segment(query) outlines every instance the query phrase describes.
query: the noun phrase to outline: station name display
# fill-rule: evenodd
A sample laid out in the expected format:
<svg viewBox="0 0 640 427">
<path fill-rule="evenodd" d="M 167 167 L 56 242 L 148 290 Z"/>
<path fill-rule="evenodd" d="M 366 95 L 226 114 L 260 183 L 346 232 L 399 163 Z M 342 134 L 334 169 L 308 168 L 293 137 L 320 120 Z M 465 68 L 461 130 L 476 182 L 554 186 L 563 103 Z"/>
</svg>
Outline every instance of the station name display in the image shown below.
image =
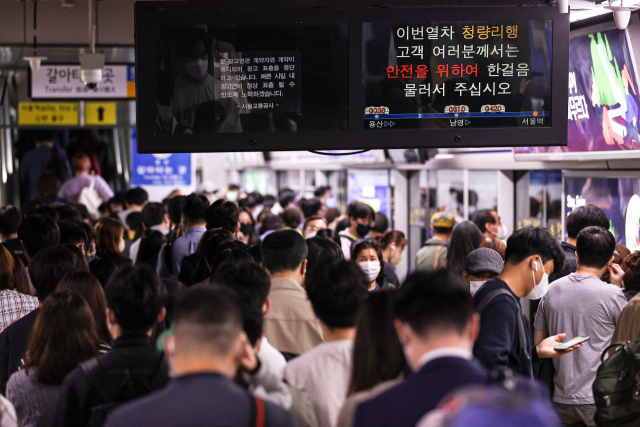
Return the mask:
<svg viewBox="0 0 640 427">
<path fill-rule="evenodd" d="M 365 94 L 364 127 L 371 130 L 401 128 L 512 127 L 549 127 L 551 123 L 551 108 L 550 95 L 552 72 L 551 48 L 552 42 L 552 21 L 537 20 L 508 22 L 432 22 L 427 25 L 364 23 L 363 40 L 366 90 Z M 371 46 L 385 46 L 385 39 L 389 54 L 386 61 Z"/>
</svg>

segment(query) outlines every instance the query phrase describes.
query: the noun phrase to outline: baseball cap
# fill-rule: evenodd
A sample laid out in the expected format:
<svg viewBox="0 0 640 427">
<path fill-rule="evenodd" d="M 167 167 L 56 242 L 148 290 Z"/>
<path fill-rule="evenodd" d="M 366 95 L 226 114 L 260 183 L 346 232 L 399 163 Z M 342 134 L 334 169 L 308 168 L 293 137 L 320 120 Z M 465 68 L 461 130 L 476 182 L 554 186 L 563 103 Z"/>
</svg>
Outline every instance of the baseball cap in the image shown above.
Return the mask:
<svg viewBox="0 0 640 427">
<path fill-rule="evenodd" d="M 455 225 L 455 218 L 452 214 L 445 212 L 438 212 L 433 214 L 431 218 L 431 224 L 433 227 L 444 228 L 453 228 Z"/>
<path fill-rule="evenodd" d="M 496 275 L 500 274 L 504 266 L 504 261 L 498 252 L 489 248 L 480 248 L 471 252 L 466 259 L 464 271 L 470 275 L 476 275 L 484 273 L 491 273 Z"/>
</svg>

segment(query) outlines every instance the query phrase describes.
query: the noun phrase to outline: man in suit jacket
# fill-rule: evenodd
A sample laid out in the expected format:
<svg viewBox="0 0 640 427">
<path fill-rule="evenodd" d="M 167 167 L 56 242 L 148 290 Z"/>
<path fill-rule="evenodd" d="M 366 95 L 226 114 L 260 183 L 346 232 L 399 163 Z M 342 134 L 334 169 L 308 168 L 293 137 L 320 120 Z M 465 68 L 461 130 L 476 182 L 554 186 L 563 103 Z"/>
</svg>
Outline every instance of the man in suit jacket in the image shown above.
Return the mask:
<svg viewBox="0 0 640 427">
<path fill-rule="evenodd" d="M 214 426 L 243 427 L 257 425 L 256 419 L 263 419 L 265 427 L 291 427 L 295 425 L 290 415 L 279 406 L 258 400 L 233 382 L 240 361 L 247 357 L 253 357 L 253 350 L 243 330 L 242 315 L 235 299 L 226 290 L 210 288 L 196 288 L 191 290 L 180 299 L 174 311 L 175 329 L 174 335 L 165 340 L 166 352 L 176 377 L 163 389 L 144 398 L 117 409 L 107 418 L 106 427 L 162 427 L 166 426 L 201 427 Z"/>
<path fill-rule="evenodd" d="M 444 269 L 431 273 L 418 271 L 410 275 L 397 293 L 395 326 L 409 364 L 415 372 L 398 385 L 357 407 L 354 422 L 354 427 L 414 426 L 427 412 L 432 411 L 445 396 L 458 388 L 472 384 L 486 385 L 490 376 L 472 356 L 472 347 L 479 330 L 479 316 L 472 311 L 469 289 L 459 276 Z"/>
</svg>

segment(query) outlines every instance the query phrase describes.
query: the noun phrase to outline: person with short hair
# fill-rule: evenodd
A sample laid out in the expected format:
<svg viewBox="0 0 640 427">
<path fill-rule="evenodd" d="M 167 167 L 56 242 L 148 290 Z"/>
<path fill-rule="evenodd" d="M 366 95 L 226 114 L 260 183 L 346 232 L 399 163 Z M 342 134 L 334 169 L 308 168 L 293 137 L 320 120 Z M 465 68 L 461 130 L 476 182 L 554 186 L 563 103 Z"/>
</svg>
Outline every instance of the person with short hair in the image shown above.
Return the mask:
<svg viewBox="0 0 640 427">
<path fill-rule="evenodd" d="M 104 289 L 112 275 L 119 269 L 114 262 L 108 259 L 103 259 L 99 257 L 94 259 L 89 263 L 89 267 L 90 271 L 98 280 L 103 288 Z"/>
<path fill-rule="evenodd" d="M 158 231 L 164 236 L 168 235 L 170 227 L 170 220 L 165 207 L 160 203 L 153 202 L 145 205 L 141 212 L 142 216 L 142 226 L 144 231 Z M 132 242 L 129 251 L 129 256 L 134 264 L 136 264 L 138 252 L 140 248 L 141 241 L 144 235 Z"/>
<path fill-rule="evenodd" d="M 7 206 L 0 209 L 0 244 L 9 250 L 10 253 L 18 256 L 25 265 L 28 263 L 24 254 L 24 249 L 17 233 L 19 226 L 22 221 L 22 214 L 19 208 L 12 206 Z"/>
<path fill-rule="evenodd" d="M 389 284 L 395 287 L 399 287 L 401 283 L 396 274 L 396 267 L 400 265 L 403 259 L 402 254 L 408 243 L 404 233 L 398 230 L 389 230 L 379 237 L 378 241 L 383 258 L 383 272 L 387 278 Z"/>
<path fill-rule="evenodd" d="M 208 288 L 198 288 L 189 291 L 176 302 L 174 318 L 175 326 L 173 335 L 165 338 L 165 349 L 174 371 L 174 378 L 167 387 L 148 396 L 117 409 L 108 418 L 105 427 L 167 427 L 180 425 L 245 427 L 257 425 L 256 418 L 262 420 L 265 427 L 293 427 L 295 423 L 287 412 L 277 405 L 256 398 L 233 382 L 239 365 L 250 347 L 246 334 L 242 331 L 243 323 L 242 314 L 234 297 L 224 290 Z"/>
<path fill-rule="evenodd" d="M 58 193 L 58 197 L 69 203 L 77 203 L 80 195 L 83 190 L 91 185 L 92 179 L 94 182 L 94 190 L 100 197 L 104 201 L 108 201 L 115 195 L 105 180 L 98 174 L 91 174 L 92 164 L 89 156 L 86 152 L 80 151 L 73 155 L 71 162 L 71 167 L 74 177 L 66 181 L 61 187 Z"/>
<path fill-rule="evenodd" d="M 592 226 L 598 226 L 608 230 L 610 227 L 610 221 L 603 210 L 593 205 L 589 204 L 588 205 L 575 208 L 571 212 L 566 218 L 567 241 L 561 243 L 562 249 L 565 255 L 565 261 L 562 269 L 552 275 L 550 279 L 552 282 L 577 271 L 576 252 L 577 235 L 585 228 Z"/>
<path fill-rule="evenodd" d="M 272 345 L 287 356 L 300 355 L 312 349 L 323 341 L 322 329 L 318 320 L 315 316 L 303 287 L 307 266 L 308 249 L 305 241 L 301 234 L 293 230 L 285 230 L 270 234 L 265 238 L 262 247 L 262 263 L 271 280 L 271 287 L 269 297 L 271 304 L 271 309 L 264 317 L 264 334 Z"/>
<path fill-rule="evenodd" d="M 310 239 L 316 236 L 319 231 L 322 230 L 327 229 L 328 225 L 326 221 L 323 217 L 319 216 L 311 216 L 306 218 L 302 231 L 303 237 L 306 239 Z"/>
<path fill-rule="evenodd" d="M 343 260 L 343 253 L 341 248 L 333 241 L 324 237 L 317 236 L 315 237 L 306 239 L 306 243 L 308 248 L 307 263 L 307 269 L 311 270 L 317 265 Z"/>
<path fill-rule="evenodd" d="M 347 213 L 348 221 L 348 227 L 337 233 L 343 252 L 345 260 L 350 261 L 353 247 L 358 241 L 366 238 L 374 225 L 375 214 L 372 208 L 368 205 L 359 202 L 355 202 L 350 205 Z"/>
<path fill-rule="evenodd" d="M 128 266 L 113 275 L 106 287 L 105 292 L 107 303 L 106 315 L 110 333 L 113 339 L 112 348 L 105 354 L 82 365 L 69 373 L 63 382 L 55 418 L 55 425 L 74 426 L 82 427 L 87 426 L 102 425 L 109 412 L 116 406 L 138 398 L 163 387 L 167 384 L 169 367 L 162 353 L 158 352 L 151 341 L 150 336 L 155 325 L 163 321 L 166 311 L 164 305 L 167 298 L 166 288 L 153 270 L 145 266 L 135 267 Z"/>
<path fill-rule="evenodd" d="M 374 223 L 372 228 L 369 233 L 369 234 L 373 239 L 377 239 L 381 237 L 389 228 L 389 222 L 387 216 L 380 212 L 376 212 L 374 218 Z"/>
<path fill-rule="evenodd" d="M 187 256 L 196 252 L 197 246 L 203 234 L 207 231 L 206 227 L 205 213 L 209 206 L 209 200 L 204 196 L 200 196 L 195 194 L 191 194 L 182 201 L 182 226 L 184 231 L 184 235 L 175 240 L 172 247 L 173 276 L 178 277 L 180 273 L 182 259 Z"/>
<path fill-rule="evenodd" d="M 83 226 L 81 221 L 68 220 L 58 221 L 58 226 L 60 230 L 60 245 L 70 245 L 77 246 L 84 253 L 86 253 L 86 249 L 85 245 L 87 241 L 87 234 Z"/>
<path fill-rule="evenodd" d="M 304 218 L 308 218 L 312 217 L 317 216 L 323 217 L 324 215 L 323 206 L 321 201 L 317 198 L 310 199 L 304 199 L 300 201 L 300 208 L 304 216 Z"/>
<path fill-rule="evenodd" d="M 581 230 L 576 239 L 577 271 L 552 283 L 548 291 L 541 299 L 534 324 L 536 344 L 541 342 L 550 335 L 566 332 L 569 337 L 586 336 L 591 337 L 573 357 L 554 359 L 554 389 L 553 400 L 563 424 L 572 425 L 582 422 L 588 426 L 595 426 L 594 416 L 596 408 L 592 387 L 600 361 L 601 352 L 609 345 L 622 310 L 627 305 L 627 301 L 620 287 L 624 274 L 622 268 L 613 262 L 615 246 L 615 237 L 607 230 L 601 227 L 593 226 Z M 609 271 L 613 285 L 603 282 L 600 278 L 605 271 Z"/>
<path fill-rule="evenodd" d="M 18 237 L 21 241 L 24 248 L 24 254 L 29 264 L 32 260 L 42 249 L 57 246 L 60 242 L 60 231 L 58 226 L 54 220 L 50 217 L 42 215 L 29 215 L 20 225 L 17 232 Z"/>
<path fill-rule="evenodd" d="M 126 191 L 124 199 L 124 206 L 126 209 L 117 213 L 118 217 L 123 224 L 126 224 L 126 219 L 129 214 L 133 212 L 141 212 L 144 207 L 148 202 L 148 192 L 141 187 L 134 187 Z"/>
<path fill-rule="evenodd" d="M 240 230 L 240 224 L 239 217 L 240 211 L 238 206 L 236 203 L 220 199 L 207 208 L 204 216 L 206 221 L 206 229 L 223 228 L 233 234 Z"/>
<path fill-rule="evenodd" d="M 356 317 L 360 307 L 368 295 L 368 279 L 354 262 L 340 261 L 332 264 L 322 264 L 310 271 L 306 281 L 305 288 L 315 314 L 320 321 L 324 338 L 324 342 L 301 356 L 288 362 L 283 374 L 284 380 L 295 387 L 306 390 L 313 405 L 319 425 L 333 427 L 337 424 L 339 412 L 345 402 L 353 359 L 353 340 L 355 336 L 355 327 Z"/>
<path fill-rule="evenodd" d="M 499 275 L 504 267 L 504 261 L 498 252 L 492 249 L 486 248 L 478 248 L 470 253 L 467 258 L 462 276 L 465 281 L 469 284 L 471 297 L 473 297 L 481 286 L 489 280 Z"/>
<path fill-rule="evenodd" d="M 416 269 L 421 271 L 430 272 L 445 267 L 447 260 L 449 242 L 453 233 L 453 229 L 456 223 L 454 215 L 444 212 L 437 212 L 431 218 L 431 230 L 434 236 L 427 240 L 424 247 L 419 250 L 416 255 Z"/>
<path fill-rule="evenodd" d="M 474 222 L 476 225 L 488 240 L 498 239 L 503 240 L 507 239 L 508 235 L 508 230 L 501 222 L 500 216 L 498 215 L 497 211 L 489 209 L 485 209 L 477 212 L 474 216 Z"/>
<path fill-rule="evenodd" d="M 460 277 L 447 270 L 438 270 L 431 273 L 419 271 L 410 275 L 395 295 L 395 327 L 409 365 L 415 372 L 399 384 L 357 407 L 354 420 L 354 427 L 399 426 L 413 426 L 428 412 L 434 410 L 439 402 L 451 392 L 461 387 L 475 384 L 486 385 L 489 381 L 489 375 L 474 359 L 471 351 L 479 328 L 479 316 L 472 311 L 471 300 L 467 287 Z"/>
</svg>

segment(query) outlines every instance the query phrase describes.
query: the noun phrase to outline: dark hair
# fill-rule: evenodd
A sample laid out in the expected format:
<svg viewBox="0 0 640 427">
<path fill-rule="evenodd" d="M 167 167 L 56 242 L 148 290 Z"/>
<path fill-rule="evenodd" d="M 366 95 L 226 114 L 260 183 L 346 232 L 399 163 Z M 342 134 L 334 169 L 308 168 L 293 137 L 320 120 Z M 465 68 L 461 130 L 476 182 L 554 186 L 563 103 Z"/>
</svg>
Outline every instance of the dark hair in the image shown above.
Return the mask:
<svg viewBox="0 0 640 427">
<path fill-rule="evenodd" d="M 120 221 L 113 218 L 104 218 L 96 224 L 96 247 L 97 255 L 101 257 L 112 255 L 121 255 L 121 252 L 119 248 L 119 243 L 122 238 L 124 238 L 125 227 Z"/>
<path fill-rule="evenodd" d="M 46 216 L 54 220 L 54 221 L 58 221 L 60 218 L 56 209 L 50 206 L 46 205 L 41 205 L 27 211 L 27 217 L 34 215 L 41 215 Z"/>
<path fill-rule="evenodd" d="M 370 206 L 360 202 L 354 202 L 349 206 L 347 214 L 348 218 L 361 219 L 371 218 L 373 221 L 375 216 L 373 209 Z"/>
<path fill-rule="evenodd" d="M 85 255 L 82 250 L 75 245 L 66 244 L 58 246 L 68 249 L 73 254 L 76 259 L 77 271 L 82 271 L 87 272 L 91 271 L 89 269 L 88 262 Z"/>
<path fill-rule="evenodd" d="M 16 260 L 6 247 L 0 244 L 0 290 L 11 289 L 15 288 L 16 275 L 17 276 L 20 266 L 16 262 Z"/>
<path fill-rule="evenodd" d="M 298 207 L 294 206 L 287 208 L 283 211 L 282 215 L 282 219 L 285 226 L 292 229 L 297 229 L 300 224 L 302 220 L 302 213 Z"/>
<path fill-rule="evenodd" d="M 614 256 L 613 263 L 622 266 L 624 261 L 632 252 L 626 247 L 621 245 L 616 244 L 615 249 L 613 255 Z M 601 280 L 607 283 L 611 283 L 610 278 L 610 274 L 607 269 L 602 275 Z M 625 289 L 627 289 L 626 282 L 625 280 Z"/>
<path fill-rule="evenodd" d="M 195 223 L 205 222 L 205 213 L 207 209 L 210 205 L 208 199 L 202 195 L 190 194 L 184 198 L 181 204 L 182 213 L 190 222 Z"/>
<path fill-rule="evenodd" d="M 180 195 L 172 198 L 169 202 L 167 211 L 169 215 L 170 221 L 174 224 L 179 224 L 181 221 L 182 210 L 181 205 L 182 207 L 182 202 L 187 196 Z"/>
<path fill-rule="evenodd" d="M 21 212 L 17 207 L 11 206 L 7 206 L 0 211 L 0 234 L 6 237 L 17 233 L 20 224 L 22 220 L 22 216 Z"/>
<path fill-rule="evenodd" d="M 340 210 L 336 208 L 329 208 L 325 213 L 324 217 L 327 222 L 327 223 L 331 224 L 334 220 L 340 216 L 341 214 Z"/>
<path fill-rule="evenodd" d="M 579 260 L 579 266 L 595 268 L 599 269 L 605 267 L 610 260 L 615 250 L 616 243 L 615 238 L 609 231 L 601 227 L 591 226 L 581 230 L 577 237 L 576 250 Z"/>
<path fill-rule="evenodd" d="M 262 258 L 261 247 L 256 245 L 252 246 L 250 246 L 247 250 L 248 254 L 251 255 L 251 256 L 256 264 L 259 265 L 262 263 Z"/>
<path fill-rule="evenodd" d="M 39 301 L 42 302 L 54 291 L 59 282 L 67 273 L 75 271 L 83 271 L 83 266 L 79 265 L 77 257 L 70 250 L 65 247 L 51 247 L 41 250 L 33 259 L 29 266 L 28 270 L 31 282 L 37 293 Z"/>
<path fill-rule="evenodd" d="M 30 336 L 25 354 L 24 369 L 36 369 L 37 378 L 40 383 L 56 385 L 61 384 L 66 375 L 76 368 L 80 363 L 98 355 L 99 339 L 95 330 L 95 324 L 90 307 L 83 297 L 73 292 L 66 291 L 54 293 L 45 300 L 38 314 Z"/>
<path fill-rule="evenodd" d="M 295 201 L 296 196 L 294 192 L 290 190 L 286 189 L 280 192 L 279 198 L 279 202 L 280 206 L 284 209 L 286 209 L 288 205 Z"/>
<path fill-rule="evenodd" d="M 162 245 L 166 243 L 167 239 L 163 233 L 157 230 L 146 230 L 140 242 L 139 248 L 135 264 L 138 265 L 147 264 L 158 258 Z"/>
<path fill-rule="evenodd" d="M 331 263 L 343 260 L 344 256 L 342 249 L 334 242 L 327 238 L 318 236 L 305 240 L 308 248 L 307 265 L 307 270 L 312 270 L 315 266 L 327 263 Z"/>
<path fill-rule="evenodd" d="M 432 330 L 450 329 L 461 335 L 466 330 L 472 311 L 472 303 L 468 286 L 459 275 L 447 270 L 441 269 L 430 273 L 419 271 L 410 274 L 400 289 L 396 292 L 395 317 L 408 324 L 415 333 L 424 337 Z"/>
<path fill-rule="evenodd" d="M 228 262 L 220 265 L 212 277 L 212 284 L 229 286 L 238 294 L 243 317 L 243 328 L 247 335 L 251 343 L 254 348 L 262 333 L 263 316 L 262 313 L 263 307 L 270 291 L 270 279 L 266 272 L 253 262 Z"/>
<path fill-rule="evenodd" d="M 114 273 L 105 289 L 108 307 L 112 310 L 123 333 L 140 332 L 145 333 L 154 326 L 167 298 L 167 292 L 164 285 L 157 275 L 155 271 L 147 266 L 127 266 Z"/>
<path fill-rule="evenodd" d="M 235 241 L 225 242 L 220 244 L 217 249 L 210 265 L 212 276 L 216 272 L 218 267 L 224 263 L 231 262 L 255 262 L 247 250 L 248 249 L 247 245 L 240 241 Z"/>
<path fill-rule="evenodd" d="M 111 206 L 110 208 L 109 202 L 103 202 L 98 208 L 98 212 L 101 214 L 106 214 L 108 215 L 112 213 L 111 210 Z"/>
<path fill-rule="evenodd" d="M 42 215 L 30 215 L 20 225 L 18 229 L 18 237 L 22 242 L 26 251 L 30 257 L 34 257 L 43 249 L 49 247 L 57 246 L 60 241 L 60 231 L 58 226 L 52 218 Z"/>
<path fill-rule="evenodd" d="M 273 213 L 268 212 L 262 222 L 260 230 L 260 233 L 264 234 L 268 231 L 279 231 L 282 227 L 282 221 L 280 216 L 272 214 Z"/>
<path fill-rule="evenodd" d="M 126 190 L 125 199 L 126 204 L 130 206 L 133 205 L 141 206 L 145 204 L 148 200 L 148 192 L 141 187 L 135 187 L 137 188 L 132 188 L 127 191 Z"/>
<path fill-rule="evenodd" d="M 372 230 L 381 234 L 386 232 L 387 231 L 389 227 L 389 223 L 388 218 L 384 214 L 380 212 L 376 212 L 374 218 L 374 226 Z"/>
<path fill-rule="evenodd" d="M 485 237 L 477 226 L 471 221 L 464 221 L 456 226 L 453 230 L 453 233 L 449 243 L 445 268 L 461 275 L 464 270 L 466 259 L 472 251 L 479 248 L 481 244 L 485 241 Z"/>
<path fill-rule="evenodd" d="M 251 231 L 247 233 L 243 232 L 244 236 L 249 238 L 247 242 L 249 245 L 254 245 L 258 242 L 255 234 L 256 228 L 256 221 L 252 214 L 250 210 L 245 208 L 241 209 L 240 208 L 239 219 L 240 222 L 240 214 L 244 213 L 245 215 L 249 217 L 250 221 Z M 243 223 L 241 223 L 241 232 L 242 228 Z"/>
<path fill-rule="evenodd" d="M 82 221 L 82 216 L 78 210 L 71 206 L 67 205 L 63 205 L 55 208 L 58 214 L 59 221 L 66 220 L 73 220 Z"/>
<path fill-rule="evenodd" d="M 318 215 L 318 212 L 322 210 L 322 202 L 316 198 L 311 199 L 303 199 L 300 203 L 300 208 L 305 218 L 306 218 Z"/>
<path fill-rule="evenodd" d="M 371 389 L 380 383 L 391 380 L 410 373 L 410 369 L 407 363 L 393 323 L 394 311 L 394 297 L 395 291 L 384 291 L 371 294 L 361 307 L 356 319 L 356 334 L 353 345 L 353 363 L 348 395 L 362 391 Z"/>
<path fill-rule="evenodd" d="M 118 269 L 117 265 L 112 261 L 108 259 L 104 258 L 96 258 L 89 263 L 89 267 L 90 271 L 99 281 L 103 288 L 105 288 L 108 282 L 111 277 Z"/>
<path fill-rule="evenodd" d="M 492 214 L 492 210 L 488 209 L 484 209 L 477 212 L 474 216 L 473 221 L 483 234 L 486 232 L 486 223 L 496 224 L 496 219 Z"/>
<path fill-rule="evenodd" d="M 112 198 L 108 201 L 109 205 L 114 205 L 122 207 L 124 207 L 125 202 L 126 198 L 126 191 L 117 191 Z"/>
<path fill-rule="evenodd" d="M 381 249 L 383 250 L 387 249 L 390 245 L 395 243 L 398 246 L 404 246 L 408 243 L 404 233 L 398 230 L 389 230 L 382 235 L 378 240 Z"/>
<path fill-rule="evenodd" d="M 499 253 L 503 260 L 505 259 L 506 244 L 500 239 L 496 238 L 490 240 L 486 240 L 482 243 L 480 247 L 483 248 L 488 248 L 493 250 Z"/>
<path fill-rule="evenodd" d="M 314 195 L 317 199 L 318 198 L 326 194 L 326 193 L 331 191 L 331 187 L 329 186 L 320 186 L 314 191 Z"/>
<path fill-rule="evenodd" d="M 103 288 L 97 278 L 90 273 L 78 271 L 70 273 L 64 276 L 56 288 L 56 292 L 69 291 L 77 293 L 85 299 L 91 309 L 95 323 L 96 332 L 100 340 L 107 344 L 111 344 L 111 336 L 107 327 L 106 310 L 107 307 L 105 294 Z"/>
<path fill-rule="evenodd" d="M 58 226 L 60 231 L 60 244 L 79 245 L 77 244 L 84 243 L 86 247 L 86 244 L 88 239 L 86 231 L 82 225 L 82 221 L 70 220 L 62 220 L 58 222 Z"/>
<path fill-rule="evenodd" d="M 593 205 L 590 204 L 573 209 L 566 219 L 566 226 L 569 239 L 570 238 L 576 238 L 581 231 L 587 227 L 594 226 L 602 227 L 607 231 L 610 227 L 610 222 L 607 216 L 603 210 Z"/>
<path fill-rule="evenodd" d="M 166 287 L 168 298 L 166 304 L 165 302 L 166 314 L 164 322 L 166 329 L 170 328 L 173 324 L 173 316 L 175 308 L 175 303 L 178 298 L 185 293 L 188 289 L 184 284 L 177 279 L 173 278 L 163 278 L 162 281 Z"/>
<path fill-rule="evenodd" d="M 157 203 L 153 202 L 145 205 L 141 212 L 142 216 L 142 222 L 148 230 L 149 229 L 154 226 L 162 224 L 164 218 L 167 213 L 166 209 L 161 203 Z"/>
<path fill-rule="evenodd" d="M 224 199 L 220 199 L 207 208 L 205 213 L 205 217 L 207 225 L 207 229 L 218 228 L 223 228 L 227 230 L 231 233 L 235 233 L 236 232 L 239 219 L 239 208 L 235 203 L 226 201 Z"/>
<path fill-rule="evenodd" d="M 625 273 L 624 276 L 624 281 L 625 289 L 628 291 L 640 290 L 640 252 L 634 252 L 626 257 L 623 261 L 621 266 Z"/>
<path fill-rule="evenodd" d="M 357 314 L 361 304 L 368 296 L 369 281 L 358 265 L 353 262 L 343 261 L 338 262 L 318 265 L 312 270 L 307 273 L 305 280 L 305 288 L 308 297 L 318 318 L 329 328 L 339 328 L 354 327 Z"/>
<path fill-rule="evenodd" d="M 375 251 L 379 261 L 380 265 L 380 272 L 378 278 L 375 280 L 378 280 L 384 276 L 384 260 L 381 249 L 377 242 L 374 240 L 367 239 L 360 242 L 361 243 L 356 244 L 352 251 L 351 256 L 351 260 L 357 263 L 357 259 L 361 252 L 365 250 L 371 249 Z"/>
<path fill-rule="evenodd" d="M 530 227 L 530 226 L 516 231 L 507 239 L 507 247 L 505 253 L 505 263 L 518 264 L 530 256 L 537 255 L 541 256 L 543 263 L 554 260 L 554 271 L 561 271 L 564 265 L 565 256 L 559 243 L 551 234 L 548 229 Z"/>
<path fill-rule="evenodd" d="M 220 228 L 207 230 L 202 236 L 196 249 L 196 257 L 197 259 L 195 268 L 191 276 L 188 281 L 187 285 L 193 285 L 201 282 L 211 277 L 211 266 L 214 261 L 215 256 L 218 246 L 225 242 L 235 241 L 233 237 L 226 229 Z"/>
<path fill-rule="evenodd" d="M 273 232 L 266 237 L 262 245 L 262 253 L 263 265 L 271 274 L 286 271 L 292 271 L 298 268 L 304 261 L 307 257 L 308 251 L 305 241 L 301 234 L 294 230 L 285 230 L 283 231 Z"/>
<path fill-rule="evenodd" d="M 77 203 L 72 203 L 74 204 L 69 204 L 77 211 L 78 211 L 81 217 L 81 221 L 83 222 L 91 219 L 91 217 L 87 207 L 83 204 Z"/>
<path fill-rule="evenodd" d="M 14 260 L 15 264 L 15 271 L 13 283 L 13 288 L 19 292 L 26 295 L 31 295 L 32 293 L 29 275 L 28 270 L 23 263 L 20 257 L 14 253 L 10 253 Z"/>
<path fill-rule="evenodd" d="M 97 234 L 95 228 L 89 224 L 85 222 L 80 222 L 79 225 L 81 225 L 85 231 L 86 235 L 87 235 L 87 239 L 85 242 L 85 250 L 87 250 L 93 241 L 93 243 L 95 243 Z"/>
<path fill-rule="evenodd" d="M 142 213 L 134 211 L 129 213 L 126 217 L 125 221 L 128 229 L 135 233 L 134 241 L 141 237 L 143 232 L 143 226 Z"/>
</svg>

